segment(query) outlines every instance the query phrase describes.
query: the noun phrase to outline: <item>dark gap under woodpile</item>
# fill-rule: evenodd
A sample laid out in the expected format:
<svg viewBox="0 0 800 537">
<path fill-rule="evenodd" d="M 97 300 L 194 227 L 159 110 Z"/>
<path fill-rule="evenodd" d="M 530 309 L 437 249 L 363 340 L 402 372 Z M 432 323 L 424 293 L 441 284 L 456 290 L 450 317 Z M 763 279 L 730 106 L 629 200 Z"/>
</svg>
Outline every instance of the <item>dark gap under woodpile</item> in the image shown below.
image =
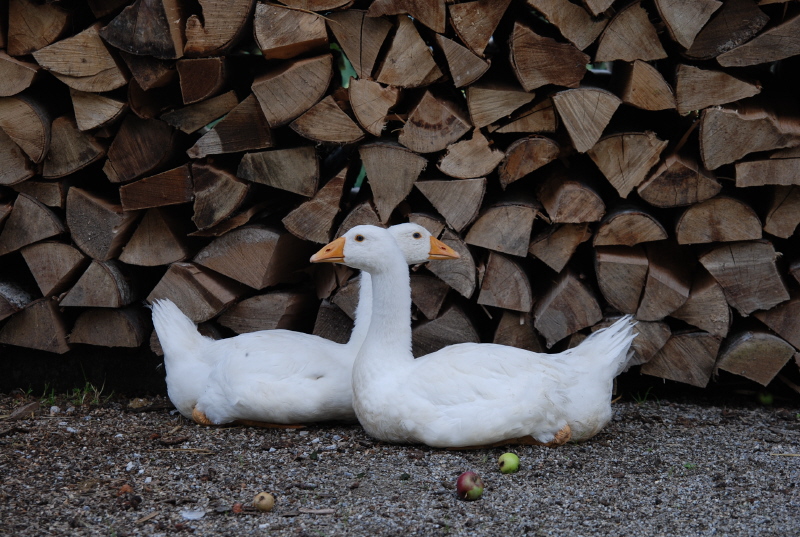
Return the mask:
<svg viewBox="0 0 800 537">
<path fill-rule="evenodd" d="M 7 1 L 0 14 L 0 356 L 28 348 L 58 354 L 97 354 L 97 348 L 127 348 L 117 359 L 146 361 L 144 351 L 160 352 L 145 303 L 169 297 L 212 338 L 277 327 L 305 331 L 341 341 L 350 333 L 358 287 L 356 272 L 341 266 L 310 266 L 307 259 L 317 248 L 357 224 L 420 223 L 463 257 L 413 269 L 413 348 L 417 356 L 462 341 L 495 342 L 543 352 L 567 349 L 623 313 L 638 318 L 634 372 L 704 388 L 722 371 L 765 386 L 777 379 L 798 384 L 800 312 L 800 5 L 792 1 L 564 0 L 285 0 L 279 3 L 232 0 Z"/>
</svg>

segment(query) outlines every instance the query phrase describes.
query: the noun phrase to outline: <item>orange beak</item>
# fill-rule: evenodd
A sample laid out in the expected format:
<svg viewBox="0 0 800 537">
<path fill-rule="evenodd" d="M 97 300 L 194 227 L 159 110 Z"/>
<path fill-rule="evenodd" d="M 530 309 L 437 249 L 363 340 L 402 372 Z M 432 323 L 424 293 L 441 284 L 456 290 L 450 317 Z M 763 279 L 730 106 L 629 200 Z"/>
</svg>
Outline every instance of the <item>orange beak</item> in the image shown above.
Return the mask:
<svg viewBox="0 0 800 537">
<path fill-rule="evenodd" d="M 431 235 L 430 240 L 431 245 L 428 260 L 436 260 L 459 259 L 460 255 L 450 247 Z"/>
<path fill-rule="evenodd" d="M 344 261 L 344 255 L 345 237 L 339 237 L 321 249 L 310 258 L 310 262 L 314 263 L 321 262 L 340 263 Z"/>
</svg>

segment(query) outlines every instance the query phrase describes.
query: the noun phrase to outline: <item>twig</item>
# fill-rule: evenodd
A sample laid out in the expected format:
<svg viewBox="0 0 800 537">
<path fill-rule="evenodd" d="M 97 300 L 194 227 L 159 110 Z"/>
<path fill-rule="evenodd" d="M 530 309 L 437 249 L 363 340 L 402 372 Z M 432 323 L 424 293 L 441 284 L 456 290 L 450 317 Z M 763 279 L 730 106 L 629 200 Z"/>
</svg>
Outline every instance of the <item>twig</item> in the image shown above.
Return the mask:
<svg viewBox="0 0 800 537">
<path fill-rule="evenodd" d="M 796 453 L 770 453 L 770 455 L 775 456 L 795 457 L 800 457 L 800 454 Z"/>
<path fill-rule="evenodd" d="M 154 511 L 140 518 L 133 523 L 135 524 L 140 524 L 152 519 L 157 516 L 161 512 L 159 511 Z"/>
<path fill-rule="evenodd" d="M 154 451 L 180 452 L 193 452 L 205 454 L 215 454 L 215 452 L 210 450 L 194 448 L 159 448 Z"/>
</svg>

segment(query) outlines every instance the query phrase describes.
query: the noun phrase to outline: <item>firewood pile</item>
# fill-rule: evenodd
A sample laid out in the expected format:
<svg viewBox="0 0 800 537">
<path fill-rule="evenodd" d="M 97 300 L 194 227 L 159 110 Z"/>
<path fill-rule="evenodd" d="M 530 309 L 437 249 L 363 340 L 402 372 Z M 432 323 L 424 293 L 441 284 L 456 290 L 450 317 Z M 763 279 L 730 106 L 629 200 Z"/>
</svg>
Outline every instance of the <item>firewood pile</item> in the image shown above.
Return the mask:
<svg viewBox="0 0 800 537">
<path fill-rule="evenodd" d="M 643 373 L 703 388 L 720 369 L 765 384 L 800 361 L 800 120 L 800 4 L 784 0 L 471 0 L 283 0 L 278 4 L 243 0 L 62 0 L 9 0 L 0 13 L 0 304 L 0 353 L 8 345 L 61 353 L 80 352 L 82 345 L 159 348 L 145 303 L 169 297 L 212 338 L 277 327 L 312 332 L 341 342 L 348 339 L 358 295 L 359 276 L 347 267 L 308 265 L 310 254 L 354 225 L 418 222 L 460 253 L 462 258 L 415 268 L 412 274 L 414 353 L 420 355 L 459 341 L 494 342 L 538 351 L 563 350 L 624 313 L 638 318 L 635 362 Z"/>
</svg>

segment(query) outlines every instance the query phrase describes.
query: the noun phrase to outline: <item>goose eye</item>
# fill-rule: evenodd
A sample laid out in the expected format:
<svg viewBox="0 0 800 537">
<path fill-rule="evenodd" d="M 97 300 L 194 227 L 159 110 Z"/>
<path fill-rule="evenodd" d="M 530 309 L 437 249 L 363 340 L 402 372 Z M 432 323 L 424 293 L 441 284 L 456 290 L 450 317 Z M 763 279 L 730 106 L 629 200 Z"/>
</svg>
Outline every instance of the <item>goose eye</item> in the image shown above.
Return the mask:
<svg viewBox="0 0 800 537">
<path fill-rule="evenodd" d="M 355 240 L 355 241 L 359 242 L 363 242 L 365 239 L 363 235 L 356 235 Z"/>
<path fill-rule="evenodd" d="M 422 237 L 421 233 L 417 232 L 414 232 L 412 236 L 416 239 L 420 239 Z"/>
</svg>

